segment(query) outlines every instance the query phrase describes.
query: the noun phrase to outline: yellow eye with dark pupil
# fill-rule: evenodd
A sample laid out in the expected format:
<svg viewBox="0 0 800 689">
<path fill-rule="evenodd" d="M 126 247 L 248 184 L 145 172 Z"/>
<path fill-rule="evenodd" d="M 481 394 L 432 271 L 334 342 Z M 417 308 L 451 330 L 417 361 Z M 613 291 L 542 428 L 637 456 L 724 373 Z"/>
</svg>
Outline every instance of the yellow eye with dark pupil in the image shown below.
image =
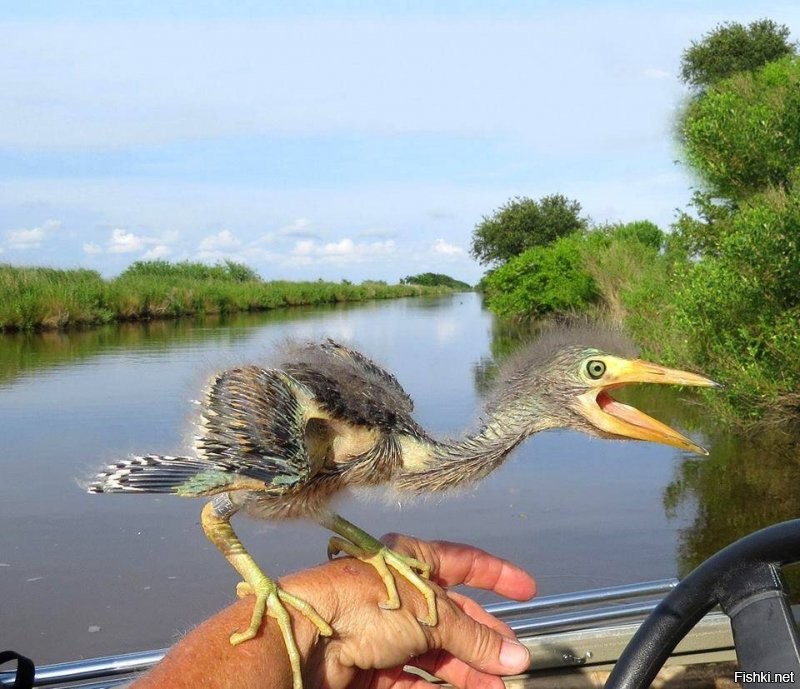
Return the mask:
<svg viewBox="0 0 800 689">
<path fill-rule="evenodd" d="M 598 379 L 602 377 L 606 371 L 606 367 L 605 363 L 599 360 L 590 360 L 587 365 L 587 371 L 589 375 L 592 379 Z"/>
</svg>

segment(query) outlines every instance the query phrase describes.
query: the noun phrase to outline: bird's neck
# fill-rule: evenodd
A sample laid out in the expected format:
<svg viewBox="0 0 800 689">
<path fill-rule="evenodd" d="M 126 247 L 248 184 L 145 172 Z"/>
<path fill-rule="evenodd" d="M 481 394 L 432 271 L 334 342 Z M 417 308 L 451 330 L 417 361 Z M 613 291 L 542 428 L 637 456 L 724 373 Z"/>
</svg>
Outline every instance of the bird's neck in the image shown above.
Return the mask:
<svg viewBox="0 0 800 689">
<path fill-rule="evenodd" d="M 415 492 L 432 492 L 465 485 L 481 479 L 498 467 L 518 444 L 534 433 L 552 428 L 554 424 L 547 421 L 548 416 L 536 414 L 534 410 L 524 408 L 508 409 L 496 410 L 478 432 L 459 440 L 450 442 L 410 439 L 400 443 L 403 447 L 403 465 L 399 476 L 395 478 L 394 485 L 400 489 Z"/>
</svg>

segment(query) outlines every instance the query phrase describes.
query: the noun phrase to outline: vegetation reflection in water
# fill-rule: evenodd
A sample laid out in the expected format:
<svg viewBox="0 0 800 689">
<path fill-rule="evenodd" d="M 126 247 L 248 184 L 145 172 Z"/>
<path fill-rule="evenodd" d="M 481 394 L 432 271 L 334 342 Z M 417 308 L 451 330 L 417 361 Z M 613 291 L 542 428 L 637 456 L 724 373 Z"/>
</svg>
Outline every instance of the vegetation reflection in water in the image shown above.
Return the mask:
<svg viewBox="0 0 800 689">
<path fill-rule="evenodd" d="M 722 547 L 755 530 L 800 515 L 800 492 L 796 491 L 800 467 L 800 433 L 789 427 L 768 428 L 746 435 L 726 433 L 707 412 L 700 398 L 689 390 L 680 391 L 642 386 L 621 391 L 620 399 L 641 408 L 667 424 L 702 437 L 710 455 L 702 459 L 685 453 L 673 479 L 664 492 L 663 503 L 666 514 L 673 519 L 694 508 L 693 524 L 681 530 L 677 569 L 682 576 Z M 185 342 L 230 342 L 247 339 L 257 326 L 305 317 L 316 318 L 321 312 L 369 307 L 365 304 L 301 307 L 258 314 L 241 313 L 176 320 L 115 324 L 79 331 L 4 334 L 0 338 L 0 385 L 8 384 L 21 375 L 83 360 L 111 351 L 167 348 Z M 491 345 L 492 356 L 476 361 L 473 368 L 475 385 L 480 394 L 488 391 L 498 362 L 515 350 L 525 338 L 535 337 L 537 326 L 493 322 Z M 410 300 L 419 310 L 436 309 L 439 302 L 436 298 Z"/>
<path fill-rule="evenodd" d="M 693 513 L 690 525 L 680 529 L 676 568 L 680 577 L 684 576 L 716 552 L 742 537 L 767 526 L 800 517 L 800 493 L 797 489 L 800 472 L 800 430 L 790 425 L 764 427 L 747 433 L 731 433 L 710 414 L 701 396 L 694 391 L 645 386 L 631 386 L 619 391 L 619 399 L 645 411 L 668 425 L 695 436 L 702 436 L 702 443 L 709 451 L 709 457 L 698 457 L 689 453 L 682 453 L 673 478 L 663 492 L 663 506 L 667 517 L 675 520 Z M 534 336 L 541 323 L 525 324 L 495 321 L 492 335 L 492 356 L 477 362 L 473 369 L 477 389 L 483 393 L 488 390 L 499 362 L 514 351 L 524 339 Z M 786 567 L 785 573 L 795 600 L 800 601 L 800 565 Z"/>
<path fill-rule="evenodd" d="M 758 528 L 797 516 L 800 499 L 796 490 L 800 459 L 800 441 L 783 430 L 761 431 L 749 437 L 733 436 L 711 417 L 701 401 L 686 390 L 657 389 L 643 386 L 626 390 L 624 399 L 677 429 L 693 435 L 711 451 L 705 459 L 680 454 L 675 461 L 674 474 L 661 484 L 661 506 L 654 505 L 674 526 L 676 533 L 675 570 L 682 576 L 723 546 Z M 0 336 L 0 387 L 10 386 L 22 378 L 117 353 L 165 351 L 182 359 L 181 347 L 239 345 L 256 352 L 249 338 L 258 338 L 265 325 L 304 320 L 313 325 L 322 316 L 374 310 L 379 322 L 390 312 L 408 328 L 406 317 L 423 318 L 432 324 L 453 315 L 441 309 L 443 304 L 466 304 L 457 316 L 473 318 L 480 312 L 475 295 L 455 295 L 446 299 L 411 299 L 388 303 L 299 308 L 256 314 L 245 313 L 180 320 L 106 326 L 89 330 Z M 529 466 L 524 455 L 510 465 L 506 474 L 518 481 L 524 495 L 502 493 L 505 479 L 500 475 L 495 485 L 485 487 L 484 496 L 494 496 L 495 504 L 479 508 L 489 522 L 518 516 L 516 503 L 537 493 L 524 483 L 549 463 L 547 443 L 571 443 L 570 436 L 544 438 L 532 452 Z M 514 350 L 522 338 L 532 336 L 528 329 L 494 322 L 490 342 L 491 356 L 478 360 L 477 351 L 472 365 L 475 388 L 482 393 L 486 391 L 497 362 Z M 581 588 L 587 560 L 579 555 L 568 570 L 556 559 L 542 558 L 543 540 L 538 541 L 529 566 L 548 582 L 548 571 L 575 573 L 574 581 L 566 582 L 570 588 Z M 537 501 L 538 508 L 522 508 L 545 529 L 558 528 L 559 538 L 570 538 L 577 516 L 565 519 Z M 441 385 L 450 385 L 445 376 L 415 389 L 420 411 L 436 409 L 442 396 Z M 600 556 L 614 558 L 625 552 L 619 542 L 603 542 Z M 400 518 L 387 516 L 395 528 L 416 529 L 412 511 Z M 402 346 L 416 358 L 429 346 L 413 337 Z M 567 486 L 573 467 L 552 468 L 560 474 L 553 484 Z M 461 416 L 466 423 L 477 407 L 474 400 L 464 398 Z M 794 591 L 800 591 L 800 574 L 791 570 L 788 577 Z M 134 525 L 147 531 L 148 522 L 136 513 Z M 444 504 L 441 515 L 458 513 L 457 505 Z M 138 506 L 121 500 L 120 509 L 134 511 Z M 522 544 L 508 552 L 514 558 L 524 553 Z M 70 499 L 83 506 L 77 491 L 68 491 Z M 270 548 L 276 547 L 276 534 L 264 539 Z M 629 576 L 643 578 L 632 561 Z M 163 505 L 167 511 L 178 513 L 182 505 Z M 483 328 L 488 321 L 475 320 L 469 328 Z M 414 363 L 401 378 L 407 383 L 408 370 L 418 370 L 421 364 Z M 448 527 L 444 522 L 437 536 L 447 537 Z M 113 515 L 116 505 L 98 505 Z M 533 531 L 533 524 L 520 527 L 521 532 Z M 648 523 L 641 524 L 642 533 L 646 536 Z M 663 577 L 673 573 L 664 565 Z M 427 401 L 425 388 L 433 388 Z M 578 550 L 588 547 L 579 541 Z M 533 549 L 526 539 L 524 548 Z M 363 509 L 353 504 L 353 512 Z"/>
<path fill-rule="evenodd" d="M 338 312 L 352 309 L 369 310 L 371 303 L 365 303 L 300 306 L 256 313 L 246 312 L 200 315 L 191 318 L 113 323 L 85 329 L 32 331 L 0 333 L 0 387 L 27 373 L 45 370 L 54 367 L 89 360 L 93 357 L 112 351 L 153 350 L 182 346 L 187 342 L 203 343 L 207 342 L 232 343 L 238 340 L 245 340 L 256 332 L 257 328 L 272 324 L 318 318 L 321 314 Z M 418 308 L 433 308 L 437 303 L 437 297 L 423 297 L 405 301 L 419 302 Z"/>
</svg>

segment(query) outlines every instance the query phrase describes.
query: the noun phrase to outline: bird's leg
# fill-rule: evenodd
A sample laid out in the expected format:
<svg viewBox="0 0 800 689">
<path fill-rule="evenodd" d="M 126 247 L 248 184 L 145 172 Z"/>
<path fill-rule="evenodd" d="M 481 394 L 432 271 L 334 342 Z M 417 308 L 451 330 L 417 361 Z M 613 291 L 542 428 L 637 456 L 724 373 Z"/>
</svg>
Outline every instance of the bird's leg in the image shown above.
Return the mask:
<svg viewBox="0 0 800 689">
<path fill-rule="evenodd" d="M 237 595 L 241 598 L 254 593 L 256 599 L 249 627 L 245 631 L 232 633 L 229 643 L 236 645 L 255 637 L 261 626 L 265 612 L 275 618 L 280 628 L 290 661 L 293 675 L 293 689 L 302 689 L 301 660 L 292 630 L 290 617 L 284 604 L 294 608 L 312 622 L 323 636 L 331 636 L 333 632 L 329 624 L 305 601 L 286 592 L 264 574 L 237 536 L 230 523 L 230 519 L 238 509 L 231 501 L 227 492 L 217 496 L 204 507 L 201 518 L 203 528 L 207 536 L 244 580 L 237 585 Z"/>
<path fill-rule="evenodd" d="M 344 552 L 375 567 L 386 588 L 387 600 L 379 604 L 383 609 L 396 609 L 401 606 L 394 576 L 389 569 L 389 565 L 418 590 L 425 597 L 428 608 L 427 616 L 418 620 L 428 626 L 435 626 L 439 620 L 436 605 L 436 597 L 429 583 L 424 580 L 430 577 L 430 565 L 414 558 L 402 555 L 394 551 L 355 525 L 335 513 L 327 513 L 320 521 L 322 525 L 336 533 L 341 537 L 331 537 L 328 547 L 328 557 L 331 558 L 339 552 Z"/>
</svg>

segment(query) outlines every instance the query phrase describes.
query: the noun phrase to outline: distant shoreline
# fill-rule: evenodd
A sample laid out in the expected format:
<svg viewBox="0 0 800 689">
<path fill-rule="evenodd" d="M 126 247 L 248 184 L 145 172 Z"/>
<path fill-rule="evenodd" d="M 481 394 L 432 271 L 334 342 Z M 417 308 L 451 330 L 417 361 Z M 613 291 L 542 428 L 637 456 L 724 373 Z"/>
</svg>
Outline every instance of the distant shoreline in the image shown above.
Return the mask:
<svg viewBox="0 0 800 689">
<path fill-rule="evenodd" d="M 452 288 L 409 284 L 390 285 L 379 280 L 353 284 L 345 280 L 339 283 L 318 280 L 313 282 L 263 281 L 253 272 L 241 273 L 236 264 L 209 267 L 198 264 L 168 264 L 164 262 L 138 263 L 114 279 L 106 280 L 95 271 L 80 269 L 63 270 L 50 268 L 0 265 L 0 332 L 51 330 L 98 326 L 109 323 L 169 319 L 200 315 L 266 311 L 282 307 L 316 305 L 452 293 Z"/>
</svg>

